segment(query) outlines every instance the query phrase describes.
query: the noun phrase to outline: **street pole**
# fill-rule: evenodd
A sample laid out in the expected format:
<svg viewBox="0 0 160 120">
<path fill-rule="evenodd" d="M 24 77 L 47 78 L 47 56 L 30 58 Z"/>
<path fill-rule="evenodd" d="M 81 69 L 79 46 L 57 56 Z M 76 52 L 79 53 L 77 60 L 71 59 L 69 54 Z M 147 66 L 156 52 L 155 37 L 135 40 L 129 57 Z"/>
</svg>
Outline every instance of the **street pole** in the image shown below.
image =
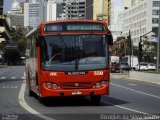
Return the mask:
<svg viewBox="0 0 160 120">
<path fill-rule="evenodd" d="M 159 24 L 158 31 L 158 35 L 157 48 L 157 67 L 156 71 L 159 72 L 159 62 L 160 54 L 159 56 L 160 48 L 160 4 L 159 7 Z"/>
<path fill-rule="evenodd" d="M 132 66 L 131 65 L 131 61 L 132 49 L 132 43 L 130 29 L 129 32 L 129 36 L 127 38 L 129 50 L 130 62 L 130 70 Z"/>
<path fill-rule="evenodd" d="M 139 71 L 140 69 L 140 64 L 142 56 L 142 36 L 140 36 L 139 49 L 139 61 L 138 59 L 139 65 Z"/>
</svg>

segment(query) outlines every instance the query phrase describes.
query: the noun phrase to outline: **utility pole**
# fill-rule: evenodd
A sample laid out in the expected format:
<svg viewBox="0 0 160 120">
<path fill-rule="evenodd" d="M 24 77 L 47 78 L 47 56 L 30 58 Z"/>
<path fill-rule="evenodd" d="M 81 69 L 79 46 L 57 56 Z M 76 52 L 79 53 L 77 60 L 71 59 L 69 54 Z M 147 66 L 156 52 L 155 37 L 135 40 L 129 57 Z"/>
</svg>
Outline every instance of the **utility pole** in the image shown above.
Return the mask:
<svg viewBox="0 0 160 120">
<path fill-rule="evenodd" d="M 139 49 L 139 56 L 138 57 L 139 61 L 138 59 L 139 65 L 139 71 L 140 69 L 140 63 L 142 59 L 142 51 L 143 53 L 142 44 L 142 36 L 140 36 Z"/>
<path fill-rule="evenodd" d="M 160 3 L 159 5 L 159 23 L 158 27 L 159 25 L 158 30 L 158 35 L 157 48 L 157 72 L 159 72 L 159 63 L 160 53 L 159 55 L 160 51 Z"/>
<path fill-rule="evenodd" d="M 131 57 L 132 53 L 131 50 L 132 52 L 131 48 L 132 50 L 132 44 L 130 31 L 129 29 L 129 36 L 127 36 L 127 40 L 129 49 L 130 61 L 130 70 L 132 66 L 133 67 L 132 65 L 131 67 L 131 59 L 132 55 Z"/>
</svg>

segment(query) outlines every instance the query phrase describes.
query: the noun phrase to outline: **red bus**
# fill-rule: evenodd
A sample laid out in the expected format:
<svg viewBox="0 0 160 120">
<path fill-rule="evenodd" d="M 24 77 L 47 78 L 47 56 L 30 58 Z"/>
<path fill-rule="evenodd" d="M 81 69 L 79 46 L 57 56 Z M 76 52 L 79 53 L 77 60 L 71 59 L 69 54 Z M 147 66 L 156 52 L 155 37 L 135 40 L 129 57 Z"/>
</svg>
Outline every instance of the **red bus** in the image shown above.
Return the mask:
<svg viewBox="0 0 160 120">
<path fill-rule="evenodd" d="M 91 101 L 94 103 L 99 103 L 100 101 L 101 95 L 109 95 L 109 84 L 110 80 L 109 65 L 109 45 L 113 45 L 113 41 L 111 33 L 108 28 L 106 23 L 102 21 L 84 20 L 63 20 L 61 21 L 54 21 L 41 23 L 38 27 L 29 32 L 26 36 L 27 38 L 26 61 L 26 77 L 29 93 L 29 95 L 37 94 L 40 101 L 47 97 L 74 96 L 91 96 Z"/>
</svg>

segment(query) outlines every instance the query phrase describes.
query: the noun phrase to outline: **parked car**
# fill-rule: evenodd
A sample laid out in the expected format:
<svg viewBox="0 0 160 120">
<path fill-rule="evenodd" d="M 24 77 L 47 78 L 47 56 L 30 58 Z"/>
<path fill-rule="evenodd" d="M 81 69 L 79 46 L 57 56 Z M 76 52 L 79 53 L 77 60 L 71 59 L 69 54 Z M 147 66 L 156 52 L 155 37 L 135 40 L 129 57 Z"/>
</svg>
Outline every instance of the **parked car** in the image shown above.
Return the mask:
<svg viewBox="0 0 160 120">
<path fill-rule="evenodd" d="M 120 68 L 118 63 L 111 63 L 110 70 L 112 72 L 120 72 Z"/>
<path fill-rule="evenodd" d="M 152 63 L 149 63 L 147 66 L 147 70 L 156 70 L 156 66 Z"/>
<path fill-rule="evenodd" d="M 120 70 L 122 71 L 126 70 L 124 71 L 129 71 L 130 69 L 130 65 L 129 67 L 128 63 L 121 63 L 120 66 Z"/>
<path fill-rule="evenodd" d="M 144 71 L 148 70 L 147 66 L 148 64 L 144 62 L 143 62 L 139 64 L 138 63 L 135 67 L 135 70 L 140 71 L 138 70 L 143 71 Z"/>
</svg>

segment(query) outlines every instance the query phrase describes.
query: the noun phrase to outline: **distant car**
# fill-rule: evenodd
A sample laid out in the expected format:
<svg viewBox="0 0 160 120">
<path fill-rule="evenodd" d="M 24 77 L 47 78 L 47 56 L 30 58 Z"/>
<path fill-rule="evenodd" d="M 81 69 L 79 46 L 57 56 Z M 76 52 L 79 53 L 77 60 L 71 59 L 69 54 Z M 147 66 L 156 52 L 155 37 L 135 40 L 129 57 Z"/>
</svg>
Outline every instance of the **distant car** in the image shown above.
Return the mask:
<svg viewBox="0 0 160 120">
<path fill-rule="evenodd" d="M 120 70 L 121 70 L 124 71 L 122 70 L 129 71 L 130 69 L 130 65 L 129 67 L 128 63 L 121 63 L 120 66 Z"/>
<path fill-rule="evenodd" d="M 149 63 L 147 66 L 147 70 L 156 70 L 156 66 L 152 63 Z"/>
<path fill-rule="evenodd" d="M 147 65 L 149 64 L 145 63 L 140 63 L 140 66 L 138 63 L 135 67 L 135 70 L 140 71 L 138 70 L 143 71 L 144 71 L 148 70 Z"/>
<path fill-rule="evenodd" d="M 119 64 L 115 63 L 111 63 L 110 70 L 112 72 L 120 72 L 120 69 Z"/>
</svg>

